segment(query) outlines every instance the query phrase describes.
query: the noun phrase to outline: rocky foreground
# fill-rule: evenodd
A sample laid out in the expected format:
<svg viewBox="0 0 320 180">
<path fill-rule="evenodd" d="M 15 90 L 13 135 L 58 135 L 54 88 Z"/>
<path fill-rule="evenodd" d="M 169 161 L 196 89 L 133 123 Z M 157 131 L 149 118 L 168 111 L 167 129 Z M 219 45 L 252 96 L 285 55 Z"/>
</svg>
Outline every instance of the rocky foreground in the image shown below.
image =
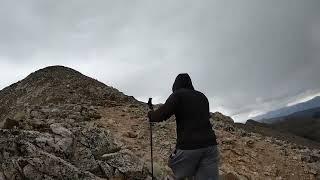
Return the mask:
<svg viewBox="0 0 320 180">
<path fill-rule="evenodd" d="M 246 131 L 236 126 L 231 118 L 217 112 L 212 114 L 211 120 L 218 139 L 220 153 L 221 157 L 220 164 L 220 172 L 222 179 L 240 180 L 259 179 L 320 179 L 320 148 L 310 148 L 274 138 Z M 101 110 L 102 117 L 99 121 L 101 125 L 113 132 L 114 137 L 120 141 L 125 149 L 128 149 L 142 159 L 149 163 L 150 159 L 149 134 L 148 124 L 146 119 L 143 114 L 148 110 L 132 106 L 117 107 Z M 175 143 L 175 123 L 173 119 L 160 123 L 154 125 L 154 132 L 153 139 L 154 143 L 155 175 L 160 179 L 164 177 L 172 175 L 167 163 L 167 159 L 170 153 L 174 149 Z"/>
<path fill-rule="evenodd" d="M 54 66 L 37 71 L 23 80 L 0 91 L 0 180 L 23 179 L 150 179 L 150 166 L 149 127 L 146 118 L 147 106 L 124 94 L 95 80 L 85 76 L 74 70 L 60 66 Z M 320 148 L 310 148 L 274 138 L 246 131 L 234 125 L 232 119 L 219 113 L 213 113 L 211 120 L 218 139 L 221 157 L 220 166 L 221 178 L 229 179 L 320 179 Z M 157 180 L 173 176 L 167 165 L 167 157 L 174 147 L 175 139 L 175 121 L 171 120 L 154 125 L 154 145 L 155 173 Z"/>
</svg>

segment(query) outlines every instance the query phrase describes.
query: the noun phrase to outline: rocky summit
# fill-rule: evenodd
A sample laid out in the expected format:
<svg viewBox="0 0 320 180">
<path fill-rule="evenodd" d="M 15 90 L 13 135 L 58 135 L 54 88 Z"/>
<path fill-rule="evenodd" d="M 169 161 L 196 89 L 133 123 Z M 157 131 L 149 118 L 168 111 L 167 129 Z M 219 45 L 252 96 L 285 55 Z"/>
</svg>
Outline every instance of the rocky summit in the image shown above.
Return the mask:
<svg viewBox="0 0 320 180">
<path fill-rule="evenodd" d="M 61 66 L 52 66 L 37 71 L 31 74 L 24 79 L 0 91 L 0 180 L 41 179 L 151 179 L 150 165 L 149 126 L 146 116 L 148 109 L 147 105 L 121 93 L 121 92 L 98 81 L 69 68 Z M 309 179 L 313 180 L 320 179 L 320 147 L 309 147 L 286 140 L 250 131 L 245 128 L 236 125 L 231 118 L 217 112 L 212 114 L 211 122 L 218 138 L 220 154 L 220 169 L 221 179 L 233 180 L 268 179 Z M 172 179 L 172 173 L 167 164 L 167 157 L 174 148 L 175 142 L 175 123 L 173 118 L 167 121 L 155 124 L 153 136 L 154 146 L 154 173 L 156 179 Z"/>
</svg>

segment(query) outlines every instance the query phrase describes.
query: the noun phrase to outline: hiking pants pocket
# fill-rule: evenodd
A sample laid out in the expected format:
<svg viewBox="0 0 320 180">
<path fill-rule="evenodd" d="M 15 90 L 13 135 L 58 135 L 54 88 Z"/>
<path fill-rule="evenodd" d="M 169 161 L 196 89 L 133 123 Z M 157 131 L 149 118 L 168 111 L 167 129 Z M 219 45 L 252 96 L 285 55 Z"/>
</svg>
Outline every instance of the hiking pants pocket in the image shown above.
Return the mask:
<svg viewBox="0 0 320 180">
<path fill-rule="evenodd" d="M 195 172 L 197 163 L 196 163 L 194 155 L 197 155 L 191 152 L 193 151 L 188 150 L 184 150 L 176 149 L 170 156 L 169 158 L 168 165 L 172 170 L 176 179 L 183 179 L 183 178 L 192 176 Z"/>
<path fill-rule="evenodd" d="M 176 149 L 170 154 L 168 162 L 168 165 L 170 168 L 179 161 L 179 158 L 181 161 L 183 154 L 183 150 L 177 149 Z"/>
</svg>

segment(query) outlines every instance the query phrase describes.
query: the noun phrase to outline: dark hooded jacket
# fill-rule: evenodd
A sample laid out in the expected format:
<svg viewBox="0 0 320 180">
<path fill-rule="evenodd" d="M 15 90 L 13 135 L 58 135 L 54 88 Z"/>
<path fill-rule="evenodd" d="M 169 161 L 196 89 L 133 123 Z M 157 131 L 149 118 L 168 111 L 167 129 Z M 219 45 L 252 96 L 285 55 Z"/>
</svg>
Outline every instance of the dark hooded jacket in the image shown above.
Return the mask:
<svg viewBox="0 0 320 180">
<path fill-rule="evenodd" d="M 163 121 L 168 119 L 174 114 L 176 118 L 177 136 L 177 141 L 176 148 L 181 149 L 196 149 L 203 148 L 217 144 L 216 137 L 209 120 L 210 115 L 209 108 L 209 104 L 208 100 L 204 94 L 198 91 L 194 90 L 191 79 L 188 74 L 179 74 L 175 80 L 174 84 L 172 88 L 173 92 L 163 105 L 158 109 L 153 112 L 150 112 L 148 115 L 151 122 L 158 122 Z"/>
</svg>

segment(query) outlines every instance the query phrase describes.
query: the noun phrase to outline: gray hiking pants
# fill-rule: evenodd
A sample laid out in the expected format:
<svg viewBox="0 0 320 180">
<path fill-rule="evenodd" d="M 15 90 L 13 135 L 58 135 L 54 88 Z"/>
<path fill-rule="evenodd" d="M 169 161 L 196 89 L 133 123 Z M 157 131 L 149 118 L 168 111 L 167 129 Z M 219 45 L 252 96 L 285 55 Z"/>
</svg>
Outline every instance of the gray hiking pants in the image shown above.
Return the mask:
<svg viewBox="0 0 320 180">
<path fill-rule="evenodd" d="M 193 177 L 197 180 L 219 180 L 219 172 L 218 167 L 219 157 L 218 146 L 210 146 L 210 147 L 192 150 L 186 150 L 176 149 L 174 153 L 172 153 L 169 159 L 168 165 L 172 170 L 174 174 L 176 179 L 182 179 L 188 177 Z"/>
</svg>

